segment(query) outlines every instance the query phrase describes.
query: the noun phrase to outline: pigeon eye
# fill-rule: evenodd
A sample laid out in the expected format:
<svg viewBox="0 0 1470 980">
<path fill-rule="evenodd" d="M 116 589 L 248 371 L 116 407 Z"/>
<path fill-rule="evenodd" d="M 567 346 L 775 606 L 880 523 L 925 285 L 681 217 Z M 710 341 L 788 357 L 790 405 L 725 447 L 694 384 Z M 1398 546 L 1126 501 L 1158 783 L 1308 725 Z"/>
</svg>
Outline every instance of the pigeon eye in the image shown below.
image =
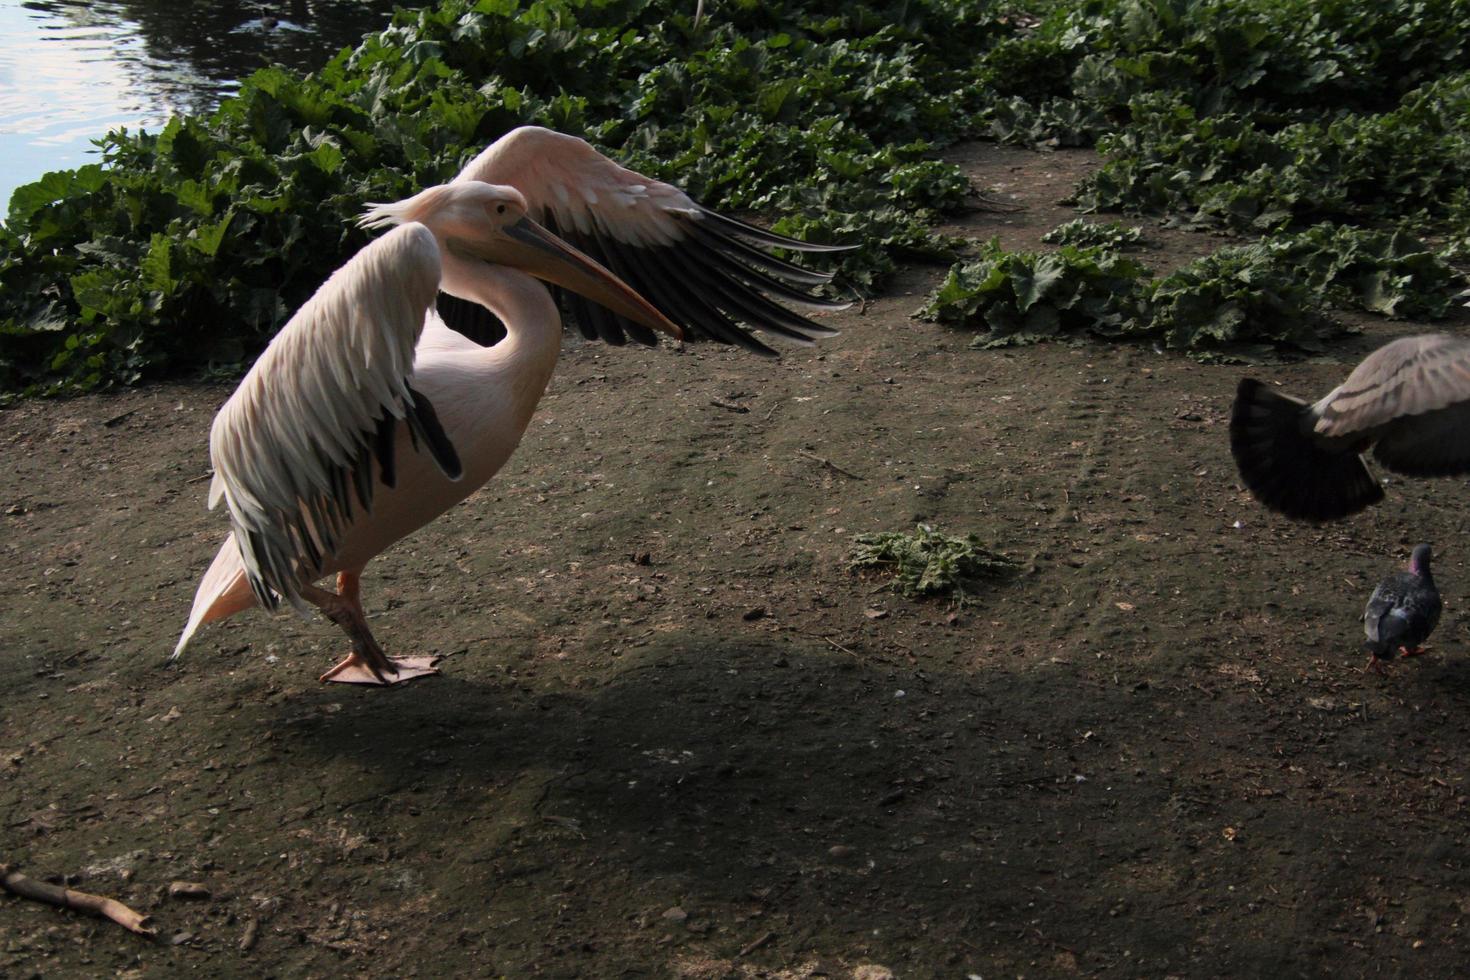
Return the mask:
<svg viewBox="0 0 1470 980">
<path fill-rule="evenodd" d="M 497 206 L 497 213 L 502 214 L 506 213 L 506 206 L 503 202 Z"/>
</svg>

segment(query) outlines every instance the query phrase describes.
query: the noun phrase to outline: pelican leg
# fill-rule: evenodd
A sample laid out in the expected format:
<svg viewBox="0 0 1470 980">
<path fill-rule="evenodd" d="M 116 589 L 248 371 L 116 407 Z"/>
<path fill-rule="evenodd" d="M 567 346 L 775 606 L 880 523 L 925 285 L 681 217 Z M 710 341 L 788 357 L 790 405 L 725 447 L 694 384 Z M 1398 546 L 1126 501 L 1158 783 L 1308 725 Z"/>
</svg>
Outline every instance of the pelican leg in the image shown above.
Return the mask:
<svg viewBox="0 0 1470 980">
<path fill-rule="evenodd" d="M 321 612 L 344 630 L 352 640 L 352 651 L 342 661 L 320 676 L 319 681 L 385 686 L 440 672 L 433 666 L 439 657 L 390 658 L 386 655 L 371 634 L 360 600 L 360 577 L 356 573 L 340 572 L 337 578 L 338 591 L 334 593 L 309 584 L 302 589 L 302 595 L 318 607 Z"/>
</svg>

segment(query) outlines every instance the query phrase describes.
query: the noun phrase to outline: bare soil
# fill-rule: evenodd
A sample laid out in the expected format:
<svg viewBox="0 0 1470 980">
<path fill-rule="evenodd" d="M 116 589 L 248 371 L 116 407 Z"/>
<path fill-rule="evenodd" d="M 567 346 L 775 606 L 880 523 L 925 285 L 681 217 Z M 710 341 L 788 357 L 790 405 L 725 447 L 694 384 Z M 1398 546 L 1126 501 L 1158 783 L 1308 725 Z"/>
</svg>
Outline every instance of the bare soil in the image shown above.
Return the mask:
<svg viewBox="0 0 1470 980">
<path fill-rule="evenodd" d="M 293 976 L 803 977 L 1464 975 L 1470 907 L 1470 658 L 1466 657 L 1467 525 L 1464 481 L 1393 482 L 1375 511 L 1327 528 L 1272 517 L 1241 492 L 1228 451 L 1227 417 L 1241 367 L 1206 365 L 1139 346 L 1063 345 L 971 351 L 967 335 L 908 318 L 943 269 L 909 268 L 888 295 L 834 318 L 843 335 L 773 363 L 715 348 L 649 351 L 572 345 L 519 453 L 489 487 L 370 566 L 363 588 L 379 637 L 392 652 L 446 654 L 445 675 L 386 691 L 316 683 L 344 643 L 330 623 L 253 612 L 209 628 L 180 663 L 163 666 L 224 527 L 204 509 L 207 426 L 226 386 L 168 386 L 0 411 L 0 669 L 0 861 L 119 898 L 154 916 L 161 936 L 151 943 L 108 923 L 10 897 L 0 898 L 0 976 Z M 904 599 L 845 567 L 854 534 L 922 523 L 979 537 L 1019 561 L 1023 573 L 966 608 Z M 972 145 L 959 153 L 980 188 L 1022 210 L 976 212 L 954 230 L 1024 248 L 1074 213 L 1058 203 L 1095 158 Z M 1359 616 L 1371 587 L 1421 540 L 1434 541 L 1447 608 L 1431 654 L 1380 677 L 1361 672 Z M 1368 321 L 1335 360 L 1256 368 L 1301 395 L 1321 394 L 1377 343 L 1423 325 Z M 1144 259 L 1162 269 L 1219 245 L 1209 236 L 1155 230 Z M 208 898 L 169 898 L 175 880 L 206 885 Z"/>
</svg>

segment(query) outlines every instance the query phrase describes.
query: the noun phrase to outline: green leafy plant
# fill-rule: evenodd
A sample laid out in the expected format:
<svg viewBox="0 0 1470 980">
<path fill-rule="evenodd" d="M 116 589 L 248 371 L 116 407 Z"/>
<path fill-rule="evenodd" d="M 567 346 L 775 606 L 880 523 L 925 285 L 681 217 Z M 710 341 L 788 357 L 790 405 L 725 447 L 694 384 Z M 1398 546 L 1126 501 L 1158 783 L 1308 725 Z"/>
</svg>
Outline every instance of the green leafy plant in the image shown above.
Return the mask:
<svg viewBox="0 0 1470 980">
<path fill-rule="evenodd" d="M 1387 222 L 1412 217 L 1427 228 L 1442 225 L 1452 216 L 1448 208 L 1470 163 L 1470 75 L 1459 73 L 1408 93 L 1401 104 L 1390 112 L 1294 122 L 1273 131 L 1257 115 L 1222 112 L 1202 116 L 1178 94 L 1155 93 L 1134 98 L 1132 125 L 1101 140 L 1105 164 L 1079 187 L 1078 203 L 1086 209 L 1148 209 L 1186 212 L 1195 222 L 1260 233 L 1321 220 Z"/>
<path fill-rule="evenodd" d="M 1078 334 L 1143 341 L 1203 356 L 1254 356 L 1275 350 L 1317 352 L 1346 330 L 1328 314 L 1332 307 L 1354 307 L 1386 316 L 1444 317 L 1466 278 L 1411 235 L 1324 224 L 1293 234 L 1223 247 L 1159 279 L 1138 263 L 1109 248 L 1066 245 L 1052 253 L 1006 252 L 993 241 L 984 246 L 979 260 L 956 263 L 916 316 L 979 331 L 975 344 L 982 347 L 1026 343 Z"/>
<path fill-rule="evenodd" d="M 956 264 L 916 315 L 925 320 L 982 329 L 977 347 L 1029 343 L 1084 332 L 1105 338 L 1123 335 L 1127 325 L 1141 314 L 1138 303 L 1143 294 L 1138 284 L 1149 275 L 1142 265 L 1111 250 L 1068 245 L 1049 253 L 1006 252 L 994 239 L 983 247 L 978 259 Z"/>
<path fill-rule="evenodd" d="M 978 591 L 987 584 L 1006 579 L 1015 574 L 1017 566 L 1011 559 L 985 548 L 974 533 L 959 537 L 944 534 L 920 523 L 913 533 L 887 532 L 860 534 L 854 538 L 849 567 L 858 572 L 881 572 L 892 576 L 894 588 L 907 597 L 949 596 L 961 604 L 973 601 Z"/>
<path fill-rule="evenodd" d="M 1228 246 L 1195 261 L 1148 286 L 1149 319 L 1139 324 L 1138 336 L 1152 338 L 1167 348 L 1211 355 L 1234 349 L 1237 354 L 1253 345 L 1311 352 L 1323 350 L 1325 341 L 1346 331 L 1323 312 L 1322 295 L 1294 274 L 1293 270 L 1273 261 L 1270 251 L 1256 246 Z"/>
<path fill-rule="evenodd" d="M 1117 221 L 1098 222 L 1080 218 L 1058 226 L 1043 236 L 1043 241 L 1054 244 L 1121 250 L 1140 245 L 1144 239 L 1143 230 Z"/>
<path fill-rule="evenodd" d="M 1464 29 L 1470 10 L 1464 0 L 1394 0 L 1373 4 L 1324 4 L 1303 0 L 1104 0 L 1056 5 L 1032 33 L 1004 39 L 982 54 L 982 77 L 1001 96 L 982 107 L 981 119 L 997 138 L 1040 145 L 1099 144 L 1105 165 L 1078 189 L 1083 208 L 1178 212 L 1193 221 L 1257 234 L 1326 220 L 1395 223 L 1412 217 L 1421 236 L 1452 221 L 1448 205 L 1470 160 L 1466 123 L 1470 42 Z"/>
<path fill-rule="evenodd" d="M 1410 317 L 1430 320 L 1446 317 L 1454 304 L 1454 296 L 1466 284 L 1466 277 L 1455 269 L 1443 255 L 1404 230 L 1384 231 L 1323 223 L 1296 234 L 1262 241 L 1259 246 L 1269 252 L 1270 261 L 1285 269 L 1292 269 L 1330 305 L 1356 308 L 1389 317 Z"/>
</svg>

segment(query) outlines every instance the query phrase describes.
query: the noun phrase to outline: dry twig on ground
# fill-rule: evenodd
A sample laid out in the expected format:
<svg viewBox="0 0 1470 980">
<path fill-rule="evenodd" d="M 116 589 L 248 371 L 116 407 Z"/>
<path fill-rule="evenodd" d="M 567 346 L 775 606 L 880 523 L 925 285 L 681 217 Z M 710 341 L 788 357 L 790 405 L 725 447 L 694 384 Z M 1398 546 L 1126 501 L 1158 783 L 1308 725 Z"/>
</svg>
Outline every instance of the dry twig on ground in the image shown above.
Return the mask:
<svg viewBox="0 0 1470 980">
<path fill-rule="evenodd" d="M 63 908 L 67 908 L 108 918 L 132 932 L 151 937 L 157 934 L 146 915 L 141 915 L 117 900 L 74 890 L 29 878 L 6 865 L 0 865 L 0 886 L 19 896 Z"/>
</svg>

